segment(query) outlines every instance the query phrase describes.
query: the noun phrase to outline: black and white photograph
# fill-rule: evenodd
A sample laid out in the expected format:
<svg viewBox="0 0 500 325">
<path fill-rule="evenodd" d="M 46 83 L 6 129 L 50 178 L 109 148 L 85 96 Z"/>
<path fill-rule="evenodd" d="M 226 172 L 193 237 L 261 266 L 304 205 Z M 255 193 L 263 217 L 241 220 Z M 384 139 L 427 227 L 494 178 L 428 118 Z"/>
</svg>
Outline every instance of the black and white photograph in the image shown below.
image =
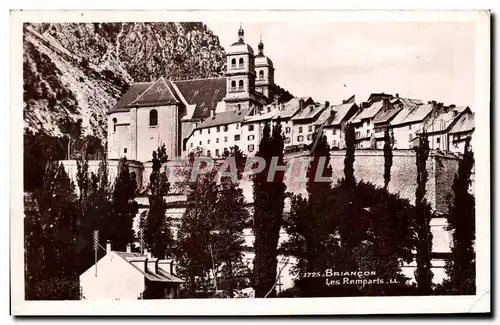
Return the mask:
<svg viewBox="0 0 500 325">
<path fill-rule="evenodd" d="M 384 11 L 374 12 L 304 11 L 157 12 L 150 16 L 146 12 L 11 12 L 12 54 L 12 109 L 20 112 L 12 117 L 12 146 L 17 148 L 19 160 L 10 167 L 16 170 L 19 182 L 11 191 L 11 285 L 14 314 L 116 314 L 119 309 L 135 314 L 179 314 L 256 315 L 476 312 L 490 312 L 490 11 Z"/>
</svg>

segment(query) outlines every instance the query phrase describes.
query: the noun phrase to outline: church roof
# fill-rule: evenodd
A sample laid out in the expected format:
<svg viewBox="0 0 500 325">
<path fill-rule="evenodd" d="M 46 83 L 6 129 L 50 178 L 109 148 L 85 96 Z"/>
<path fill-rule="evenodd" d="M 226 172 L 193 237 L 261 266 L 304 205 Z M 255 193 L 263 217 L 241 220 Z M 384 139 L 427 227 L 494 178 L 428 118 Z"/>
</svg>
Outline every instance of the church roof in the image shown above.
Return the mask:
<svg viewBox="0 0 500 325">
<path fill-rule="evenodd" d="M 179 98 L 173 89 L 170 81 L 167 81 L 162 77 L 159 79 L 145 91 L 136 99 L 129 104 L 131 106 L 137 106 L 141 107 L 148 106 L 173 105 L 180 103 L 180 99 Z"/>
<path fill-rule="evenodd" d="M 219 78 L 211 78 L 176 81 L 173 82 L 177 87 L 186 101 L 190 105 L 196 105 L 192 115 L 190 118 L 195 119 L 200 119 L 210 117 L 210 109 L 215 109 L 218 103 L 221 102 L 226 95 L 226 78 L 221 77 Z"/>
<path fill-rule="evenodd" d="M 154 83 L 152 82 L 139 82 L 141 83 L 136 83 L 130 86 L 130 87 L 123 97 L 122 97 L 110 111 L 110 113 L 115 112 L 125 111 L 125 112 L 129 110 L 128 105 L 135 100 Z"/>
<path fill-rule="evenodd" d="M 198 119 L 206 118 L 210 116 L 210 109 L 215 107 L 222 101 L 226 94 L 226 78 L 221 77 L 219 78 L 211 78 L 176 81 L 172 82 L 163 78 L 158 79 L 156 82 L 143 82 L 133 84 L 125 94 L 109 112 L 109 113 L 129 111 L 130 107 L 135 106 L 154 106 L 174 104 L 178 104 L 185 101 L 189 107 L 189 118 Z"/>
<path fill-rule="evenodd" d="M 233 43 L 229 48 L 227 52 L 229 54 L 245 53 L 254 54 L 253 48 L 249 45 L 246 43 L 242 41 L 238 41 L 238 42 Z"/>
<path fill-rule="evenodd" d="M 272 60 L 267 57 L 268 56 L 258 54 L 255 58 L 255 63 L 254 63 L 256 67 L 263 66 L 273 66 L 273 64 Z"/>
</svg>

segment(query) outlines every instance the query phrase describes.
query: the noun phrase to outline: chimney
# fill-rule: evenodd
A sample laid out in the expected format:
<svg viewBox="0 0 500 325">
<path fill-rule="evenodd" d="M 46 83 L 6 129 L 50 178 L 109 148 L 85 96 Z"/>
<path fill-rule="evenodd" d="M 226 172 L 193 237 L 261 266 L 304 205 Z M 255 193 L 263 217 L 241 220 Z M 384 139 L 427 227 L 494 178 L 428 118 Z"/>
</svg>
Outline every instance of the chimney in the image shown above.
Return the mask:
<svg viewBox="0 0 500 325">
<path fill-rule="evenodd" d="M 146 262 L 147 266 L 147 271 L 153 274 L 157 274 L 158 272 L 158 260 L 157 258 L 153 258 L 148 256 L 148 258 Z"/>
<path fill-rule="evenodd" d="M 279 108 L 280 111 L 283 111 L 284 109 L 284 103 L 280 103 Z"/>
<path fill-rule="evenodd" d="M 172 259 L 161 259 L 163 260 L 158 260 L 158 269 L 160 269 L 169 274 L 175 275 L 175 269 L 174 260 Z"/>
<path fill-rule="evenodd" d="M 215 119 L 215 109 L 212 108 L 210 111 L 210 117 L 213 119 Z"/>
<path fill-rule="evenodd" d="M 144 248 L 144 254 L 147 258 L 151 258 L 151 253 L 146 249 L 148 248 Z"/>
<path fill-rule="evenodd" d="M 396 92 L 395 97 L 399 98 L 399 93 L 397 93 Z"/>
<path fill-rule="evenodd" d="M 111 252 L 111 241 L 109 240 L 107 240 L 106 245 L 106 252 Z"/>
<path fill-rule="evenodd" d="M 304 101 L 301 97 L 299 100 L 299 109 L 302 110 L 304 105 Z"/>
<path fill-rule="evenodd" d="M 325 101 L 325 108 L 328 108 L 329 106 L 329 101 Z"/>
<path fill-rule="evenodd" d="M 330 116 L 333 118 L 335 116 L 336 112 L 335 110 L 331 109 L 330 112 Z"/>
<path fill-rule="evenodd" d="M 131 253 L 131 245 L 129 242 L 126 246 L 126 251 L 127 253 Z"/>
</svg>

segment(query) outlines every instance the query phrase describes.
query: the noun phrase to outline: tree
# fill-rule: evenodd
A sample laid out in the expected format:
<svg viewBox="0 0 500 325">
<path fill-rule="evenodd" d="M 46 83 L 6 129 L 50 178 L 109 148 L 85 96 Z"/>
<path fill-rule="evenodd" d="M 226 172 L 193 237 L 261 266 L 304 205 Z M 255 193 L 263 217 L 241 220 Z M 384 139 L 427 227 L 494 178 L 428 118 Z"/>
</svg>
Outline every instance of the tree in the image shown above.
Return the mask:
<svg viewBox="0 0 500 325">
<path fill-rule="evenodd" d="M 393 138 L 391 135 L 392 131 L 391 129 L 391 133 L 390 133 L 388 128 L 386 128 L 384 134 L 384 145 L 383 149 L 384 155 L 384 187 L 387 191 L 391 177 L 391 170 L 393 162 L 393 157 L 392 148 L 394 141 L 393 143 Z"/>
<path fill-rule="evenodd" d="M 272 158 L 277 159 L 277 164 L 282 166 L 284 161 L 283 156 L 284 141 L 279 120 L 274 126 L 272 132 L 268 123 L 264 126 L 263 135 L 256 156 L 261 157 L 266 163 L 264 171 L 254 176 L 253 181 L 254 211 L 254 228 L 255 240 L 254 244 L 255 254 L 253 271 L 255 284 L 255 297 L 275 296 L 274 284 L 276 283 L 277 263 L 277 252 L 280 229 L 282 225 L 284 202 L 286 186 L 283 181 L 284 175 L 282 171 L 274 173 L 271 177 L 271 181 L 268 180 Z"/>
<path fill-rule="evenodd" d="M 138 204 L 134 201 L 135 197 L 135 192 L 137 187 L 136 178 L 134 173 L 130 173 L 128 163 L 125 157 L 119 160 L 118 169 L 118 173 L 116 178 L 112 195 L 112 211 L 109 219 L 110 227 L 108 238 L 112 243 L 115 250 L 125 251 L 127 244 L 134 242 L 133 220 L 138 211 Z"/>
<path fill-rule="evenodd" d="M 355 152 L 355 142 L 356 142 L 354 126 L 352 124 L 348 124 L 346 130 L 345 138 L 346 144 L 346 155 L 344 161 L 344 168 L 345 182 L 349 187 L 355 184 L 354 170 Z"/>
<path fill-rule="evenodd" d="M 220 180 L 218 188 L 214 226 L 214 247 L 213 251 L 216 269 L 220 263 L 222 270 L 222 283 L 217 284 L 224 288 L 227 296 L 233 297 L 234 291 L 239 283 L 246 282 L 246 275 L 248 275 L 248 269 L 242 264 L 243 243 L 244 245 L 243 231 L 247 225 L 249 217 L 249 213 L 247 209 L 242 189 L 238 187 L 238 182 L 225 175 Z M 237 176 L 236 179 L 240 179 L 245 163 L 245 157 L 241 151 L 237 147 L 233 147 L 226 157 L 234 158 L 235 162 Z M 235 274 L 240 276 L 235 278 Z"/>
<path fill-rule="evenodd" d="M 79 208 L 74 185 L 69 178 L 62 164 L 49 163 L 44 175 L 42 188 L 36 191 L 33 197 L 38 207 L 31 211 L 27 211 L 25 220 L 26 286 L 26 300 L 37 299 L 50 300 L 55 299 L 79 299 L 79 289 L 77 267 L 78 257 L 75 251 L 78 228 Z"/>
<path fill-rule="evenodd" d="M 314 297 L 332 294 L 325 285 L 323 278 L 307 277 L 300 277 L 308 272 L 324 272 L 324 270 L 334 268 L 339 246 L 337 235 L 337 225 L 332 213 L 332 199 L 331 183 L 332 171 L 330 165 L 330 156 L 328 143 L 323 133 L 315 133 L 313 142 L 317 143 L 310 154 L 312 158 L 308 169 L 306 186 L 308 194 L 307 200 L 300 195 L 292 195 L 290 216 L 285 224 L 289 239 L 282 246 L 288 254 L 296 257 L 298 262 L 293 272 L 300 278 L 296 283 L 300 290 L 300 295 Z M 316 176 L 331 179 L 326 182 L 316 178 Z"/>
<path fill-rule="evenodd" d="M 463 295 L 472 295 L 476 293 L 475 280 L 476 276 L 475 255 L 474 245 L 475 239 L 475 198 L 469 191 L 471 180 L 471 176 L 474 163 L 474 155 L 470 147 L 470 138 L 466 141 L 463 158 L 459 162 L 458 172 L 455 176 L 452 188 L 454 195 L 453 201 L 448 218 L 448 230 L 452 232 L 451 258 L 446 264 L 446 270 L 451 288 L 452 293 Z"/>
<path fill-rule="evenodd" d="M 188 181 L 183 185 L 187 193 L 187 197 L 186 208 L 181 220 L 181 224 L 177 234 L 177 245 L 175 254 L 179 262 L 179 274 L 187 279 L 187 291 L 188 296 L 193 297 L 200 291 L 207 291 L 209 288 L 209 272 L 214 266 L 212 255 L 213 232 L 216 209 L 217 195 L 217 184 L 213 181 L 214 171 L 212 171 L 207 174 L 199 174 L 196 180 L 192 181 L 188 178 Z M 195 160 L 190 160 L 191 165 L 186 168 L 191 169 Z"/>
<path fill-rule="evenodd" d="M 419 144 L 416 148 L 417 182 L 415 205 L 415 216 L 417 240 L 416 255 L 417 268 L 415 272 L 415 276 L 420 294 L 427 295 L 432 293 L 432 280 L 433 274 L 431 268 L 432 234 L 430 228 L 430 221 L 432 217 L 430 207 L 425 198 L 428 175 L 426 168 L 426 164 L 429 154 L 429 147 L 428 140 L 426 136 L 421 135 L 419 139 Z"/>
<path fill-rule="evenodd" d="M 153 256 L 161 259 L 170 253 L 170 249 L 173 243 L 173 237 L 171 231 L 171 224 L 166 215 L 166 204 L 165 197 L 169 191 L 170 185 L 167 177 L 166 170 L 161 171 L 163 164 L 167 162 L 166 148 L 163 144 L 157 151 L 153 151 L 152 164 L 152 172 L 150 176 L 150 182 L 149 187 L 150 191 L 149 200 L 149 209 L 147 217 L 144 220 L 143 228 L 145 244 L 151 252 Z"/>
</svg>

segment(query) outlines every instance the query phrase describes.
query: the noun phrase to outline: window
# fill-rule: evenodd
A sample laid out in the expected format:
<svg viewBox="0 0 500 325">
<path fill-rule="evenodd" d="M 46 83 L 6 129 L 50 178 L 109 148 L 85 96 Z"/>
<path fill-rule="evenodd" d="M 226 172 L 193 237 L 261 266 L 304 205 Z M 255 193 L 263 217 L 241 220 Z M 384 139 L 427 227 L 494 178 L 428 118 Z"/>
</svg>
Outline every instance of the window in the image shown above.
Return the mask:
<svg viewBox="0 0 500 325">
<path fill-rule="evenodd" d="M 216 143 L 219 143 L 219 138 L 216 138 Z"/>
<path fill-rule="evenodd" d="M 239 128 L 239 123 L 237 123 L 236 126 L 236 130 L 240 129 Z"/>
<path fill-rule="evenodd" d="M 239 141 L 240 139 L 240 135 L 234 135 L 234 141 Z"/>
<path fill-rule="evenodd" d="M 312 140 L 313 136 L 312 134 L 308 134 L 307 136 L 307 140 Z"/>
<path fill-rule="evenodd" d="M 228 126 L 226 125 L 225 124 L 223 128 L 225 133 L 226 132 L 228 131 Z"/>
<path fill-rule="evenodd" d="M 253 152 L 254 150 L 254 146 L 255 145 L 252 144 L 248 145 L 248 150 L 249 152 Z"/>
<path fill-rule="evenodd" d="M 227 154 L 228 153 L 228 149 L 225 147 L 223 150 L 224 154 Z"/>
<path fill-rule="evenodd" d="M 440 138 L 439 137 L 437 138 L 436 139 L 438 145 L 440 142 Z"/>
<path fill-rule="evenodd" d="M 310 125 L 308 127 L 308 132 L 312 132 L 313 131 L 313 127 L 314 126 Z"/>
<path fill-rule="evenodd" d="M 199 141 L 199 145 L 202 146 L 202 141 Z"/>
<path fill-rule="evenodd" d="M 117 119 L 115 118 L 113 118 L 112 122 L 113 120 L 113 133 L 117 132 L 116 131 L 116 127 Z"/>
<path fill-rule="evenodd" d="M 305 138 L 301 135 L 300 134 L 297 138 L 298 143 L 299 142 L 302 142 L 304 139 Z"/>
<path fill-rule="evenodd" d="M 208 134 L 210 134 L 210 128 L 208 128 L 207 131 Z"/>
<path fill-rule="evenodd" d="M 216 149 L 215 152 L 216 157 L 219 157 L 219 149 Z"/>
<path fill-rule="evenodd" d="M 335 140 L 333 140 L 333 147 L 337 147 L 337 141 Z"/>
<path fill-rule="evenodd" d="M 333 131 L 333 135 L 336 135 L 336 131 L 337 131 L 334 127 Z"/>
<path fill-rule="evenodd" d="M 231 61 L 231 67 L 234 68 L 235 68 L 236 64 L 236 60 L 234 57 Z"/>
<path fill-rule="evenodd" d="M 231 82 L 231 88 L 233 91 L 236 87 L 236 81 L 234 80 L 232 81 Z"/>
<path fill-rule="evenodd" d="M 264 72 L 265 71 L 261 70 L 259 72 L 259 79 L 264 79 Z"/>
<path fill-rule="evenodd" d="M 285 133 L 290 133 L 291 132 L 291 128 L 290 127 L 286 127 L 285 129 Z"/>
<path fill-rule="evenodd" d="M 359 138 L 360 138 L 360 133 L 358 130 L 355 135 L 357 135 L 354 137 Z"/>
<path fill-rule="evenodd" d="M 199 132 L 200 136 L 202 133 L 202 129 L 200 129 Z"/>
<path fill-rule="evenodd" d="M 224 142 L 227 142 L 227 138 L 228 139 L 226 135 L 224 138 Z"/>
<path fill-rule="evenodd" d="M 208 139 L 207 142 L 207 144 L 210 144 L 210 139 Z"/>
<path fill-rule="evenodd" d="M 408 125 L 408 129 L 411 130 L 411 125 L 412 124 Z"/>
<path fill-rule="evenodd" d="M 193 146 L 193 142 L 191 142 L 190 145 L 191 149 Z"/>
<path fill-rule="evenodd" d="M 154 109 L 150 111 L 149 116 L 149 125 L 152 126 L 157 126 L 158 124 L 158 113 L 156 109 Z"/>
<path fill-rule="evenodd" d="M 370 136 L 370 130 L 367 130 L 367 136 Z"/>
<path fill-rule="evenodd" d="M 245 59 L 241 58 L 239 60 L 239 67 L 242 68 L 244 64 L 244 60 Z"/>
<path fill-rule="evenodd" d="M 253 131 L 254 129 L 254 125 L 249 125 L 248 127 L 248 131 Z"/>
<path fill-rule="evenodd" d="M 216 132 L 220 132 L 220 126 L 217 126 L 216 128 Z"/>
<path fill-rule="evenodd" d="M 371 125 L 370 124 L 370 120 L 367 120 L 367 126 Z"/>
<path fill-rule="evenodd" d="M 255 136 L 253 135 L 249 135 L 248 138 L 248 140 L 254 140 L 255 138 Z"/>
<path fill-rule="evenodd" d="M 298 128 L 298 132 L 301 133 L 302 133 L 302 126 L 301 126 Z"/>
<path fill-rule="evenodd" d="M 243 80 L 239 80 L 239 88 L 238 86 L 239 90 L 243 90 L 244 85 L 244 81 Z"/>
<path fill-rule="evenodd" d="M 207 156 L 210 157 L 211 157 L 211 151 L 209 150 L 207 150 Z"/>
<path fill-rule="evenodd" d="M 124 148 L 124 154 L 128 153 L 127 152 L 127 148 Z"/>
<path fill-rule="evenodd" d="M 286 137 L 285 139 L 285 143 L 288 144 L 292 141 L 291 140 L 290 137 Z"/>
</svg>

